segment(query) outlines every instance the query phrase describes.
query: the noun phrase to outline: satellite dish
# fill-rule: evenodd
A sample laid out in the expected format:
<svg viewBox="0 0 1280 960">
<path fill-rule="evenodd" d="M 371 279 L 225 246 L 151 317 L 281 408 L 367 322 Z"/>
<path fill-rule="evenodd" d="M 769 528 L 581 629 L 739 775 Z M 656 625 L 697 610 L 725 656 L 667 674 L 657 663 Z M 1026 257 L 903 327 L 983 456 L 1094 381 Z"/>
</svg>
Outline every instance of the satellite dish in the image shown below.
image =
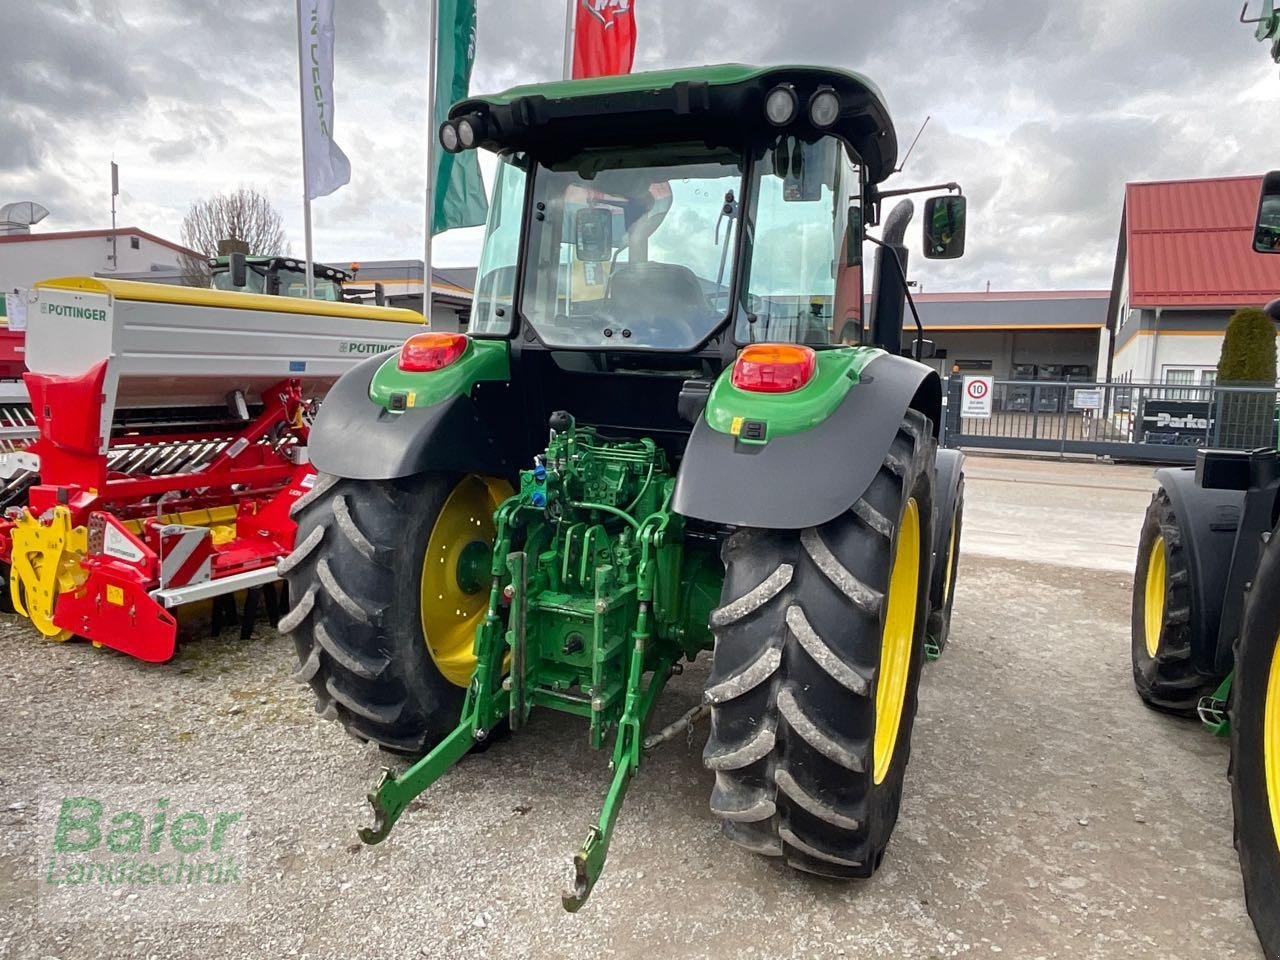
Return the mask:
<svg viewBox="0 0 1280 960">
<path fill-rule="evenodd" d="M 39 222 L 49 215 L 49 210 L 42 205 L 33 201 L 21 201 L 0 205 L 0 235 L 25 234 L 30 232 L 31 225 Z"/>
</svg>

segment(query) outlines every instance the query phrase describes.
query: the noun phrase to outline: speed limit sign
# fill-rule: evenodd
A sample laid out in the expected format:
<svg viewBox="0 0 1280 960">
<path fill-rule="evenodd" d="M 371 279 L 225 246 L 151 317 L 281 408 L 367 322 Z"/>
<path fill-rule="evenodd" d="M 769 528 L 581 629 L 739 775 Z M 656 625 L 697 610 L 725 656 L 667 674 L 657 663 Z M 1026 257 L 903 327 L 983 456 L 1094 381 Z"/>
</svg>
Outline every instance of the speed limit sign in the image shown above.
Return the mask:
<svg viewBox="0 0 1280 960">
<path fill-rule="evenodd" d="M 992 397 L 994 385 L 994 378 L 987 376 L 965 376 L 963 383 L 963 388 L 961 404 L 961 417 L 989 419 L 992 414 Z"/>
</svg>

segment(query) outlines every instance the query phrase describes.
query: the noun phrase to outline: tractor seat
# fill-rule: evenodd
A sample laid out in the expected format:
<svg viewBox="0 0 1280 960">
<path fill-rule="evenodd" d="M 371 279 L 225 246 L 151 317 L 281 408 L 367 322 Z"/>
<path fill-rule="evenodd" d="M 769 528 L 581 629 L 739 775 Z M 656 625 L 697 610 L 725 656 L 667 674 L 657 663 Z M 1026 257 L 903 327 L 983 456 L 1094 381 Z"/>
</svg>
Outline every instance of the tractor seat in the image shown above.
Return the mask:
<svg viewBox="0 0 1280 960">
<path fill-rule="evenodd" d="M 668 328 L 671 324 L 699 325 L 714 314 L 701 282 L 693 271 L 683 265 L 658 262 L 637 262 L 618 265 L 611 278 L 606 303 L 607 314 L 632 327 Z"/>
</svg>

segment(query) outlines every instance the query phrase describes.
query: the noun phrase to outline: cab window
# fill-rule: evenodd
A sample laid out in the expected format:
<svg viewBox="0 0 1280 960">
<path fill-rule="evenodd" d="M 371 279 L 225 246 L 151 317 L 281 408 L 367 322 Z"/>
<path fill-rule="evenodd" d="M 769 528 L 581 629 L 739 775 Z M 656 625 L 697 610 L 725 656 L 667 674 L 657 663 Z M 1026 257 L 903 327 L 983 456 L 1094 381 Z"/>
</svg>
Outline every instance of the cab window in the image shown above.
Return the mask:
<svg viewBox="0 0 1280 960">
<path fill-rule="evenodd" d="M 747 277 L 735 327 L 738 342 L 857 343 L 863 339 L 863 308 L 861 254 L 861 167 L 850 158 L 842 141 L 829 137 L 809 143 L 782 135 L 754 166 L 753 205 L 747 220 Z"/>
</svg>

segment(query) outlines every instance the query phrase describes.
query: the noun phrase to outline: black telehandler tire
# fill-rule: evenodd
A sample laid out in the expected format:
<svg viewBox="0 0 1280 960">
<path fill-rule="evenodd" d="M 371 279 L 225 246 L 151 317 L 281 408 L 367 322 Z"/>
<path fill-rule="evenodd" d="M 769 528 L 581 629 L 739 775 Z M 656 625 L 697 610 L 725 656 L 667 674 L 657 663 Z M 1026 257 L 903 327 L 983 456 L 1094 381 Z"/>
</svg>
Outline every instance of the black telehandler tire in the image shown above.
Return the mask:
<svg viewBox="0 0 1280 960">
<path fill-rule="evenodd" d="M 280 620 L 279 631 L 292 634 L 301 666 L 294 677 L 309 684 L 317 697 L 317 712 L 340 721 L 351 734 L 396 752 L 417 756 L 427 752 L 458 724 L 467 683 L 474 668 L 471 645 L 475 625 L 488 607 L 494 509 L 510 491 L 504 481 L 430 473 L 396 480 L 360 481 L 319 474 L 314 487 L 293 506 L 297 526 L 296 548 L 281 564 L 293 606 Z"/>
<path fill-rule="evenodd" d="M 726 574 L 721 605 L 711 615 L 715 646 L 706 695 L 713 711 L 704 762 L 717 776 L 710 803 L 728 839 L 760 854 L 785 857 L 792 866 L 811 873 L 840 878 L 868 877 L 879 867 L 899 812 L 923 660 L 930 574 L 934 442 L 928 418 L 911 410 L 905 418 L 872 485 L 847 513 L 821 526 L 798 531 L 739 529 L 724 544 Z"/>
<path fill-rule="evenodd" d="M 1268 960 L 1280 960 L 1280 638 L 1280 528 L 1268 535 L 1252 585 L 1246 593 L 1241 634 L 1236 646 L 1236 672 L 1231 695 L 1231 773 L 1236 845 L 1240 856 L 1247 906 Z"/>
<path fill-rule="evenodd" d="M 1131 656 L 1134 680 L 1139 697 L 1151 708 L 1180 716 L 1195 717 L 1200 699 L 1215 692 L 1224 678 L 1201 673 L 1192 662 L 1193 595 L 1185 548 L 1185 531 L 1166 491 L 1162 488 L 1155 493 L 1145 515 L 1139 545 L 1132 593 Z"/>
</svg>

